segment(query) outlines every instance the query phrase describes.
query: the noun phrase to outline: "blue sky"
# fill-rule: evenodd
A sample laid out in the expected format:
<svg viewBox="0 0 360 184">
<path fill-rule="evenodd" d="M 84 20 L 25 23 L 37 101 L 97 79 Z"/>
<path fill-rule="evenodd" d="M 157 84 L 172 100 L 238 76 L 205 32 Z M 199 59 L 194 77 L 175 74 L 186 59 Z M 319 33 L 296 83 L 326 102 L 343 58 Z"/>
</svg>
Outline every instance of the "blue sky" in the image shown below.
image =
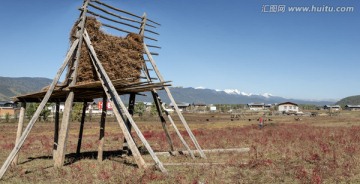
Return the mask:
<svg viewBox="0 0 360 184">
<path fill-rule="evenodd" d="M 155 59 L 165 79 L 173 81 L 173 86 L 194 87 L 202 86 L 213 89 L 237 89 L 249 93 L 270 93 L 277 96 L 305 99 L 340 99 L 348 96 L 360 94 L 359 74 L 360 62 L 360 2 L 356 0 L 333 0 L 329 1 L 319 0 L 225 0 L 184 0 L 180 1 L 158 0 L 102 0 L 105 2 L 140 15 L 145 11 L 150 18 L 163 24 L 156 31 L 160 32 L 158 45 L 162 47 Z M 2 2 L 0 9 L 0 20 L 2 25 L 0 31 L 0 63 L 1 69 L 0 76 L 11 77 L 44 77 L 53 78 L 61 64 L 69 46 L 69 33 L 72 26 L 79 14 L 77 8 L 81 6 L 82 0 L 39 0 L 33 1 L 25 0 L 7 1 Z M 263 5 L 285 5 L 286 8 L 294 6 L 315 6 L 319 7 L 328 6 L 349 6 L 354 7 L 354 11 L 345 13 L 313 12 L 286 12 L 271 13 L 262 11 Z"/>
</svg>

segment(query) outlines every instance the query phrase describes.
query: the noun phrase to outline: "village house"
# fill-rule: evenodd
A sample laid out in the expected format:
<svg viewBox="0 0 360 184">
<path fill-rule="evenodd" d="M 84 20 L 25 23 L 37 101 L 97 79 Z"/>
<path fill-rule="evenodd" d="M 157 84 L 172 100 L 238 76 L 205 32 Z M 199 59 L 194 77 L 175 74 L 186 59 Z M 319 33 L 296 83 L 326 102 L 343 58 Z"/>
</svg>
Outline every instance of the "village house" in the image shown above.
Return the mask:
<svg viewBox="0 0 360 184">
<path fill-rule="evenodd" d="M 192 110 L 197 111 L 205 112 L 207 108 L 207 105 L 204 103 L 193 103 L 192 106 Z"/>
<path fill-rule="evenodd" d="M 346 105 L 345 108 L 345 110 L 356 111 L 360 111 L 360 105 Z"/>
<path fill-rule="evenodd" d="M 265 104 L 263 103 L 250 103 L 248 104 L 247 105 L 248 109 L 251 110 L 256 111 L 260 111 L 265 109 Z"/>
<path fill-rule="evenodd" d="M 331 110 L 336 111 L 341 110 L 341 106 L 339 105 L 326 105 L 322 108 L 325 110 Z"/>
<path fill-rule="evenodd" d="M 299 112 L 299 109 L 297 104 L 292 102 L 286 102 L 278 104 L 278 111 L 281 112 L 292 112 L 296 113 Z"/>
<path fill-rule="evenodd" d="M 179 102 L 176 103 L 178 107 L 181 111 L 187 111 L 190 106 L 190 103 Z M 173 103 L 170 103 L 169 106 L 170 107 L 174 109 L 174 107 Z"/>
<path fill-rule="evenodd" d="M 11 101 L 0 101 L 0 117 L 3 117 L 7 115 L 7 114 L 13 117 L 19 113 L 19 108 L 17 108 L 17 105 Z"/>
</svg>

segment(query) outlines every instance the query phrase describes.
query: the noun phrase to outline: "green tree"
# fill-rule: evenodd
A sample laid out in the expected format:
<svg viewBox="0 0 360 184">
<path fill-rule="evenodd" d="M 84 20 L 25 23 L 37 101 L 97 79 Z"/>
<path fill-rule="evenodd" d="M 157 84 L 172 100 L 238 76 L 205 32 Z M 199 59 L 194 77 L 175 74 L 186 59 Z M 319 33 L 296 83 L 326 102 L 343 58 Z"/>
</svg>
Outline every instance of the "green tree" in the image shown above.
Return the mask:
<svg viewBox="0 0 360 184">
<path fill-rule="evenodd" d="M 27 105 L 26 112 L 26 117 L 30 120 L 33 116 L 35 112 L 39 105 L 36 103 L 30 103 Z"/>
<path fill-rule="evenodd" d="M 156 102 L 154 102 L 151 107 L 150 111 L 150 115 L 153 116 L 157 115 L 158 114 L 157 109 L 155 103 Z"/>
<path fill-rule="evenodd" d="M 78 120 L 76 121 L 80 122 L 81 120 L 83 105 L 83 103 L 76 103 L 76 101 L 73 105 L 71 116 L 72 117 L 72 121 Z"/>
<path fill-rule="evenodd" d="M 43 110 L 41 111 L 40 116 L 41 118 L 42 116 L 43 121 L 47 121 L 50 114 L 51 114 L 51 110 L 49 110 L 49 106 L 52 104 L 46 104 Z"/>
<path fill-rule="evenodd" d="M 5 119 L 6 123 L 8 123 L 10 119 L 10 114 L 8 113 L 5 114 Z"/>
<path fill-rule="evenodd" d="M 141 118 L 142 117 L 146 109 L 146 105 L 142 102 L 139 102 L 135 104 L 134 109 L 134 114 L 138 114 Z"/>
<path fill-rule="evenodd" d="M 27 105 L 26 112 L 26 117 L 30 120 L 33 116 L 39 106 L 39 104 L 37 103 L 30 103 Z M 39 120 L 47 121 L 50 114 L 51 114 L 51 110 L 50 110 L 47 108 L 51 105 L 50 104 L 46 104 L 45 106 L 40 113 L 40 115 L 38 116 L 40 116 Z"/>
</svg>

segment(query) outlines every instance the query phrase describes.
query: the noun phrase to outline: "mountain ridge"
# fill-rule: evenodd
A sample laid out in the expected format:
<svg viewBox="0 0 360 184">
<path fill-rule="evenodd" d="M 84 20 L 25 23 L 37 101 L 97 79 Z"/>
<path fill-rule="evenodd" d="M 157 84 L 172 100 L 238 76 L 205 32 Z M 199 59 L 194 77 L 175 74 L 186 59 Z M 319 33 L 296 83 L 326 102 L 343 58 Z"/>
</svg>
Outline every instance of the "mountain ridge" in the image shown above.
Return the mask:
<svg viewBox="0 0 360 184">
<path fill-rule="evenodd" d="M 289 101 L 300 104 L 327 105 L 336 104 L 332 101 L 301 100 L 299 99 L 285 98 L 273 95 L 269 93 L 257 94 L 241 92 L 240 90 L 234 89 L 219 90 L 217 89 L 209 89 L 201 87 L 193 88 L 195 87 L 170 87 L 172 94 L 177 102 L 197 103 L 214 104 L 236 104 L 259 103 L 271 104 L 284 102 Z M 49 85 L 52 81 L 51 79 L 40 77 L 18 77 L 14 78 L 8 77 L 0 77 L 0 100 L 10 100 L 11 97 L 29 93 L 39 91 L 45 86 Z M 143 93 L 147 96 L 137 96 L 137 101 L 153 101 L 152 96 L 150 92 L 146 93 Z M 163 89 L 158 91 L 160 97 L 164 102 L 169 104 L 170 100 Z M 122 99 L 127 100 L 127 98 L 125 97 Z"/>
<path fill-rule="evenodd" d="M 52 80 L 47 78 L 41 77 L 4 77 L 0 76 L 0 100 L 4 101 L 7 100 L 12 100 L 9 98 L 16 96 L 29 93 L 38 91 L 42 89 L 44 87 L 48 85 L 52 82 Z"/>
</svg>

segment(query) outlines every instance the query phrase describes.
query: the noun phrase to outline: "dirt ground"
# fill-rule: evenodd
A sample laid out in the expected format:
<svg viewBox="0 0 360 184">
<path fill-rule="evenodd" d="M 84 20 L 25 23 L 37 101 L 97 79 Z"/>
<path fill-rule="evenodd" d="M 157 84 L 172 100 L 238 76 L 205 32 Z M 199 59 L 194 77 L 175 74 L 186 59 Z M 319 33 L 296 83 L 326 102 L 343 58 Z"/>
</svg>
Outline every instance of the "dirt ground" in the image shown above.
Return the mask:
<svg viewBox="0 0 360 184">
<path fill-rule="evenodd" d="M 0 183 L 164 183 L 360 183 L 360 169 L 359 165 L 360 153 L 360 112 L 352 112 L 344 111 L 337 116 L 300 117 L 300 121 L 295 120 L 296 116 L 270 116 L 265 119 L 272 119 L 265 122 L 265 127 L 261 129 L 258 128 L 257 116 L 246 117 L 240 120 L 231 120 L 230 114 L 184 114 L 196 138 L 203 149 L 211 149 L 250 148 L 250 152 L 240 153 L 217 153 L 207 154 L 207 160 L 197 157 L 194 161 L 191 157 L 183 155 L 173 156 L 158 156 L 170 174 L 166 175 L 153 169 L 144 170 L 137 168 L 132 157 L 121 155 L 123 137 L 119 126 L 112 117 L 107 118 L 105 141 L 105 160 L 101 162 L 96 161 L 99 132 L 99 122 L 95 119 L 91 122 L 86 122 L 82 146 L 82 153 L 78 159 L 75 155 L 78 137 L 79 123 L 75 121 L 71 123 L 65 166 L 60 169 L 53 168 L 52 151 L 54 123 L 37 122 L 20 151 L 19 165 L 10 168 Z M 153 149 L 157 152 L 170 151 L 160 123 L 156 117 L 146 119 L 135 117 L 136 122 Z M 0 123 L 0 164 L 4 162 L 14 145 L 17 127 L 17 123 Z M 168 126 L 176 150 L 185 150 L 172 127 Z M 195 149 L 184 128 L 176 118 L 174 118 L 182 134 L 191 147 Z M 150 156 L 145 154 L 144 158 L 149 165 L 153 164 Z M 135 137 L 137 144 L 141 146 L 139 139 Z"/>
</svg>

